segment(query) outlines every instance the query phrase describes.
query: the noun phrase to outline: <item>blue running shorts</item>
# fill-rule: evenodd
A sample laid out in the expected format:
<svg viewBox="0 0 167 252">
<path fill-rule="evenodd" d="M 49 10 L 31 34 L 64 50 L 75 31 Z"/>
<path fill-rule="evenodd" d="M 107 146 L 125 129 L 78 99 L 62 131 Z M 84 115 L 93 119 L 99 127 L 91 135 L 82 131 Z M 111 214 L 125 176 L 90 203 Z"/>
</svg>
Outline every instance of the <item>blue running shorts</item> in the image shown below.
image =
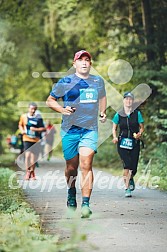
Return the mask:
<svg viewBox="0 0 167 252">
<path fill-rule="evenodd" d="M 97 152 L 98 133 L 97 131 L 81 128 L 80 130 L 75 132 L 69 133 L 62 130 L 61 131 L 62 143 L 62 147 L 64 155 L 65 160 L 69 160 L 75 157 L 79 152 L 79 148 L 82 147 L 87 147 Z"/>
</svg>

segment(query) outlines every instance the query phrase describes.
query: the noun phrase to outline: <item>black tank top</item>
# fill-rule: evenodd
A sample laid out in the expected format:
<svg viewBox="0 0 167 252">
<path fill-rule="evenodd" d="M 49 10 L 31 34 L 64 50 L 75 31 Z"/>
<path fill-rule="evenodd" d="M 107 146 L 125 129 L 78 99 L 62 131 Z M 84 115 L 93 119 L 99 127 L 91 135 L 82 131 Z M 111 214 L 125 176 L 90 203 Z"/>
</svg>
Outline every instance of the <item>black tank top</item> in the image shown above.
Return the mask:
<svg viewBox="0 0 167 252">
<path fill-rule="evenodd" d="M 27 115 L 27 126 L 26 124 L 27 131 L 27 135 L 31 138 L 36 138 L 36 137 L 40 138 L 40 134 L 41 134 L 40 132 L 32 131 L 31 132 L 30 127 L 34 127 L 38 128 L 39 126 L 39 119 L 37 117 L 33 117 L 29 118 Z"/>
<path fill-rule="evenodd" d="M 126 116 L 122 116 L 123 114 L 119 115 L 119 126 L 120 130 L 119 135 L 120 136 L 127 138 L 127 137 L 132 138 L 133 138 L 133 133 L 138 133 L 139 131 L 138 114 L 138 110 L 133 110 L 135 111 L 131 113 L 130 116 L 127 116 L 124 111 L 124 114 Z"/>
</svg>

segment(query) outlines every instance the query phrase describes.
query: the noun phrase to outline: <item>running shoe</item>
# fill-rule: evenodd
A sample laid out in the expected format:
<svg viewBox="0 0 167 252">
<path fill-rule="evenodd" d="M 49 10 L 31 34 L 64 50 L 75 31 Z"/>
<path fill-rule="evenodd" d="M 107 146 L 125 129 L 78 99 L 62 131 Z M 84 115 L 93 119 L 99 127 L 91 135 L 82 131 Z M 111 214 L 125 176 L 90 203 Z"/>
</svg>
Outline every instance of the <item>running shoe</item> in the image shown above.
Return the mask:
<svg viewBox="0 0 167 252">
<path fill-rule="evenodd" d="M 92 212 L 90 209 L 89 204 L 90 203 L 83 203 L 81 207 L 81 218 L 89 218 L 91 216 Z"/>
<path fill-rule="evenodd" d="M 132 192 L 135 188 L 135 185 L 134 180 L 132 177 L 129 181 L 129 188 Z"/>
<path fill-rule="evenodd" d="M 72 210 L 76 210 L 77 207 L 76 196 L 74 196 L 68 195 L 67 203 L 67 207 Z"/>
<path fill-rule="evenodd" d="M 131 190 L 129 188 L 125 190 L 125 197 L 132 197 L 131 192 Z"/>
</svg>

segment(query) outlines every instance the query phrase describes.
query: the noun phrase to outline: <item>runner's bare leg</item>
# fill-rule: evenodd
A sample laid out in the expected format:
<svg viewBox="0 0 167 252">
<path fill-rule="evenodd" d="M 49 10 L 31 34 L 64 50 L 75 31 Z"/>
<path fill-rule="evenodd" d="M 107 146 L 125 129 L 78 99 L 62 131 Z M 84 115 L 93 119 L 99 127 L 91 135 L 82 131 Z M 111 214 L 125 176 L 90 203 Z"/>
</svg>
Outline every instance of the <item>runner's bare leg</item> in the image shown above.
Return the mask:
<svg viewBox="0 0 167 252">
<path fill-rule="evenodd" d="M 93 175 L 92 166 L 94 154 L 94 151 L 92 149 L 85 147 L 80 147 L 79 154 L 80 152 L 80 160 L 81 178 L 81 183 L 82 197 L 90 197 L 92 191 L 93 185 Z"/>
<path fill-rule="evenodd" d="M 129 188 L 129 181 L 131 177 L 132 171 L 128 169 L 124 169 L 123 176 L 125 185 L 125 189 Z"/>
<path fill-rule="evenodd" d="M 68 187 L 70 188 L 75 187 L 76 178 L 78 173 L 79 157 L 79 155 L 76 155 L 75 157 L 69 160 L 66 160 L 66 164 L 65 175 Z"/>
</svg>

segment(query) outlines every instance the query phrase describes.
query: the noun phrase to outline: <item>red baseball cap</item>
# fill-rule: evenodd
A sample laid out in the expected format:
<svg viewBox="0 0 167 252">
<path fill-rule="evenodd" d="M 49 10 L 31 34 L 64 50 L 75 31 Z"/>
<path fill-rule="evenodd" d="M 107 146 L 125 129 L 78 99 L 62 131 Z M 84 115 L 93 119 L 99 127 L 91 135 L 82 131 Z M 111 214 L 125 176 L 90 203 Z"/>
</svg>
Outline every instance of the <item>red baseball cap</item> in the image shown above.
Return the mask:
<svg viewBox="0 0 167 252">
<path fill-rule="evenodd" d="M 84 50 L 79 50 L 81 51 L 76 52 L 74 57 L 74 61 L 75 61 L 81 57 L 83 55 L 84 55 L 88 56 L 91 61 L 91 57 L 92 58 L 90 53 Z"/>
</svg>

